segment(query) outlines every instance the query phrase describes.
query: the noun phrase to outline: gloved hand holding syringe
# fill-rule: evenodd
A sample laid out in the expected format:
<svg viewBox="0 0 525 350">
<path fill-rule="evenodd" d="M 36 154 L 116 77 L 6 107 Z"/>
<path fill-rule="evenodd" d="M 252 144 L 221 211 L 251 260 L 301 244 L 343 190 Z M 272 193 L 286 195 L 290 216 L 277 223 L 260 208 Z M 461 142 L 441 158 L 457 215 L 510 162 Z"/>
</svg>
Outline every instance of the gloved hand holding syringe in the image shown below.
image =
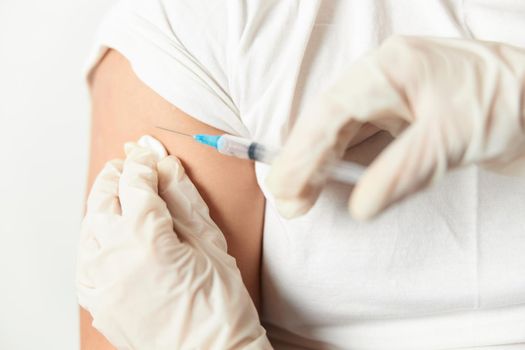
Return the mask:
<svg viewBox="0 0 525 350">
<path fill-rule="evenodd" d="M 163 127 L 157 126 L 157 128 L 184 136 L 191 137 L 196 141 L 202 144 L 210 146 L 216 149 L 219 153 L 243 159 L 248 159 L 267 164 L 271 164 L 277 153 L 279 152 L 249 139 L 227 134 L 218 135 L 196 134 L 192 135 Z M 358 179 L 364 171 L 364 167 L 356 163 L 345 161 L 338 161 L 331 164 L 323 170 L 327 172 L 328 178 L 332 180 L 344 183 L 353 184 L 357 183 Z"/>
</svg>

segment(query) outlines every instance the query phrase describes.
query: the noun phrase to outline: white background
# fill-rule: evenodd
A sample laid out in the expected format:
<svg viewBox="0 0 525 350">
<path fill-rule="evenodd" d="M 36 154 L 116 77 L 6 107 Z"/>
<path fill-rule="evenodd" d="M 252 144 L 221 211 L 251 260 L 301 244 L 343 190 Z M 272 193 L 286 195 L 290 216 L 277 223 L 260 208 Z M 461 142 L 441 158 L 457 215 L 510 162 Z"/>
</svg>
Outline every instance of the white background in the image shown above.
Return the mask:
<svg viewBox="0 0 525 350">
<path fill-rule="evenodd" d="M 112 1 L 104 0 L 0 0 L 0 326 L 0 349 L 13 350 L 24 349 L 79 349 L 78 313 L 74 288 L 75 254 L 84 196 L 87 166 L 89 127 L 89 100 L 82 78 L 82 68 L 98 23 L 103 13 Z"/>
</svg>

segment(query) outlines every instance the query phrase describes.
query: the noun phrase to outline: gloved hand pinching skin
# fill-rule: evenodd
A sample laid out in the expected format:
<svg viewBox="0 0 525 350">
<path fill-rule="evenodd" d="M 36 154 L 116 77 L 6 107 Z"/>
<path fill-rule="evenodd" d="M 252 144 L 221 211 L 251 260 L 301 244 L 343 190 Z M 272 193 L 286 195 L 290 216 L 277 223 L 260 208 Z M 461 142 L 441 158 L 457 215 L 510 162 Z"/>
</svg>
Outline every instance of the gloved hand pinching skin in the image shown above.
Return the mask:
<svg viewBox="0 0 525 350">
<path fill-rule="evenodd" d="M 264 330 L 259 321 L 257 311 L 244 285 L 234 259 L 226 253 L 226 240 L 209 215 L 207 207 L 177 158 L 171 156 L 161 159 L 149 148 L 133 144 L 126 144 L 126 160 L 115 160 L 108 163 L 98 176 L 89 195 L 86 215 L 82 224 L 77 273 L 77 292 L 80 305 L 91 313 L 94 326 L 118 349 L 272 349 Z M 149 146 L 161 143 L 149 137 Z"/>
<path fill-rule="evenodd" d="M 442 178 L 447 170 L 464 165 L 474 164 L 509 174 L 525 175 L 525 50 L 505 44 L 468 40 L 394 36 L 388 39 L 379 47 L 356 62 L 326 91 L 309 105 L 305 113 L 299 117 L 281 153 L 274 163 L 266 182 L 274 195 L 279 209 L 284 216 L 293 217 L 305 213 L 315 202 L 325 179 L 321 170 L 330 161 L 341 158 L 361 127 L 367 123 L 388 131 L 396 138 L 371 164 L 354 189 L 349 202 L 349 208 L 354 218 L 364 220 L 373 217 L 390 205 Z"/>
</svg>

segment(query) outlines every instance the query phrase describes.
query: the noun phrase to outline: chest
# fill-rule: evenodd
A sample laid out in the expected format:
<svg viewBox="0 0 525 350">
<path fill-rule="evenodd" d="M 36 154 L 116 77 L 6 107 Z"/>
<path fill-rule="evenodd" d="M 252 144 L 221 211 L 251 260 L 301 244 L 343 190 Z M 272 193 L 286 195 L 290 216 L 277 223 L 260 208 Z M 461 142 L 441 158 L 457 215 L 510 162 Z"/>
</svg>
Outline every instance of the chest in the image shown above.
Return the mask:
<svg viewBox="0 0 525 350">
<path fill-rule="evenodd" d="M 377 0 L 371 1 L 352 0 L 302 1 L 275 2 L 270 6 L 253 10 L 252 20 L 247 21 L 241 39 L 234 88 L 242 119 L 254 139 L 276 147 L 282 146 L 299 115 L 308 105 L 308 101 L 328 87 L 351 63 L 368 51 L 378 46 L 384 39 L 393 34 L 466 38 L 503 41 L 511 44 L 525 46 L 525 1 L 515 0 L 430 0 L 426 1 L 410 0 Z"/>
</svg>

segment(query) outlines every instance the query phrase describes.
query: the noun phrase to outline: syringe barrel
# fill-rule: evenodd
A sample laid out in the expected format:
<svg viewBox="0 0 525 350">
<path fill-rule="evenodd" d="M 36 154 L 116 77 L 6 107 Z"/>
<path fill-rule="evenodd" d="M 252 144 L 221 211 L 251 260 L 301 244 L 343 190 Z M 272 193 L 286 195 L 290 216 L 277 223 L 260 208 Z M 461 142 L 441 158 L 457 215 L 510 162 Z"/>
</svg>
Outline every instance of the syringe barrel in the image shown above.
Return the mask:
<svg viewBox="0 0 525 350">
<path fill-rule="evenodd" d="M 256 161 L 268 164 L 271 164 L 277 154 L 277 151 L 271 149 L 263 145 L 254 142 L 250 146 L 249 151 L 248 149 L 249 154 L 249 158 Z"/>
<path fill-rule="evenodd" d="M 235 136 L 227 135 L 225 134 L 220 137 L 217 143 L 217 150 L 221 153 L 225 155 L 232 156 L 243 159 L 249 159 L 249 146 L 253 143 L 251 140 Z"/>
<path fill-rule="evenodd" d="M 222 135 L 217 143 L 217 148 L 220 153 L 231 156 L 244 159 L 248 159 L 269 164 L 271 163 L 276 153 L 275 152 L 260 144 L 244 138 L 230 135 Z"/>
<path fill-rule="evenodd" d="M 364 173 L 365 169 L 364 167 L 356 163 L 345 161 L 338 161 L 328 165 L 327 170 L 328 179 L 329 178 L 335 181 L 344 183 L 353 184 L 357 183 L 362 174 Z"/>
<path fill-rule="evenodd" d="M 228 135 L 222 135 L 217 142 L 217 150 L 223 154 L 243 159 L 249 159 L 267 164 L 271 164 L 277 153 L 277 151 L 268 148 L 260 144 L 244 138 Z M 350 162 L 340 161 L 335 161 L 337 162 L 330 163 L 325 170 L 324 170 L 330 179 L 340 182 L 352 184 L 356 183 L 363 172 L 365 168 L 358 164 Z"/>
</svg>

